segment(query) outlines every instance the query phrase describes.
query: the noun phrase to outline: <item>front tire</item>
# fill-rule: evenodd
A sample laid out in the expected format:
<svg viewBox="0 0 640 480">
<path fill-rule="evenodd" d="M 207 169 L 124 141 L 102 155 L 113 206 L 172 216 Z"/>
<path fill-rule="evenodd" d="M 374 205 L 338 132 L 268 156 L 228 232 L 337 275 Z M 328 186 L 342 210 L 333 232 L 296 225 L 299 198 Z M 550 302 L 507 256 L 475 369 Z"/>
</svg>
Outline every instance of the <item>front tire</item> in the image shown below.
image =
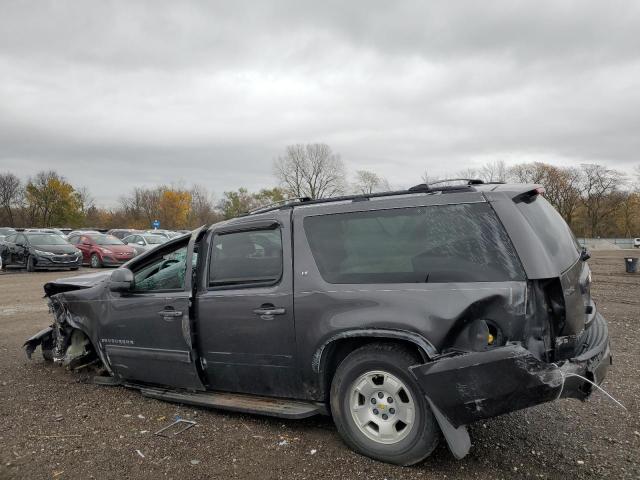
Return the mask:
<svg viewBox="0 0 640 480">
<path fill-rule="evenodd" d="M 102 266 L 102 262 L 97 254 L 96 255 L 95 253 L 91 255 L 90 260 L 90 264 L 92 268 L 101 268 Z"/>
<path fill-rule="evenodd" d="M 413 465 L 425 459 L 437 447 L 440 437 L 440 432 L 435 418 L 417 383 L 410 373 L 408 367 L 420 363 L 420 358 L 401 346 L 393 344 L 372 344 L 360 348 L 349 354 L 339 366 L 332 381 L 330 402 L 331 410 L 337 429 L 347 445 L 357 452 L 374 459 L 403 466 Z"/>
</svg>

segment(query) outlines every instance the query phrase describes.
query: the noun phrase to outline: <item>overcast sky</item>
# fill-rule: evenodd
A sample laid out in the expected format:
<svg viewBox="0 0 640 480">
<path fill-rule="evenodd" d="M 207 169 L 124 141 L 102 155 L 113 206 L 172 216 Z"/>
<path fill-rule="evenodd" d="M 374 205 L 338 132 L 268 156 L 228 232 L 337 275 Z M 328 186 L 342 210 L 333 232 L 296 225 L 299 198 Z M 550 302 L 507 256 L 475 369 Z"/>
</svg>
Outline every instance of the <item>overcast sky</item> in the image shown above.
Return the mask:
<svg viewBox="0 0 640 480">
<path fill-rule="evenodd" d="M 387 177 L 395 187 L 417 184 L 425 169 L 438 176 L 498 159 L 511 163 L 536 160 L 559 164 L 595 162 L 630 171 L 640 160 L 640 2 L 564 1 L 322 2 L 285 1 L 279 2 L 93 1 L 5 1 L 0 3 L 0 171 L 10 170 L 24 178 L 43 169 L 55 169 L 75 184 L 88 187 L 99 204 L 109 205 L 134 186 L 176 182 L 202 184 L 219 197 L 223 191 L 245 186 L 252 190 L 273 185 L 272 161 L 290 143 L 325 142 L 341 155 L 350 171 L 369 168 Z"/>
</svg>

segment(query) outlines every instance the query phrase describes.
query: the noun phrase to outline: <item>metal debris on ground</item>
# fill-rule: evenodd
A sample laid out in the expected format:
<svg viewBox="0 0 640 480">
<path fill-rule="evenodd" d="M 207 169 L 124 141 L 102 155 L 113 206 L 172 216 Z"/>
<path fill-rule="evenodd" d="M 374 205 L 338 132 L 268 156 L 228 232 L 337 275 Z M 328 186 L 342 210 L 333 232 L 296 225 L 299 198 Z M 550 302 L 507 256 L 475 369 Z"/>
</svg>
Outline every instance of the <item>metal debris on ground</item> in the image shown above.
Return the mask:
<svg viewBox="0 0 640 480">
<path fill-rule="evenodd" d="M 190 420 L 186 420 L 179 417 L 176 417 L 175 421 L 168 425 L 155 432 L 154 431 L 154 435 L 161 436 L 168 438 L 175 436 L 183 432 L 196 425 L 197 422 Z M 182 424 L 181 428 L 170 434 L 168 430 L 180 424 Z"/>
</svg>

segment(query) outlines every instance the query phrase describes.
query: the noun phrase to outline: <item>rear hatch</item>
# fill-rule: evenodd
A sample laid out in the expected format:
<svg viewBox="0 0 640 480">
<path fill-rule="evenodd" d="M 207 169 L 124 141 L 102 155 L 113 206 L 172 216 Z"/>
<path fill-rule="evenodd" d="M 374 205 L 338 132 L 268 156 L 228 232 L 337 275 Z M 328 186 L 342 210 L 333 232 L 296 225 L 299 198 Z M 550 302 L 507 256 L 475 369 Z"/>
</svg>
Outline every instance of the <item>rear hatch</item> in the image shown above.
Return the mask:
<svg viewBox="0 0 640 480">
<path fill-rule="evenodd" d="M 578 336 L 595 314 L 590 292 L 590 271 L 586 262 L 581 259 L 581 248 L 567 224 L 562 217 L 548 201 L 541 195 L 535 195 L 523 201 L 516 202 L 517 207 L 530 225 L 543 246 L 553 265 L 559 280 L 558 289 L 563 302 L 562 311 L 556 320 L 555 333 L 560 336 Z"/>
</svg>

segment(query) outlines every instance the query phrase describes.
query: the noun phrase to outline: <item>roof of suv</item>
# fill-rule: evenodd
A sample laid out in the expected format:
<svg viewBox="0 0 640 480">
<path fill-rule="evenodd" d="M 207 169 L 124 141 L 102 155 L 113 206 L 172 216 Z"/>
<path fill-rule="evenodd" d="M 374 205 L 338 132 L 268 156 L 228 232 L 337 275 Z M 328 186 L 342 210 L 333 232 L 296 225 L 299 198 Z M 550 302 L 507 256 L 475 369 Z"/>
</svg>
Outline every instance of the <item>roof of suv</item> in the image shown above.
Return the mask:
<svg viewBox="0 0 640 480">
<path fill-rule="evenodd" d="M 319 205 L 331 203 L 353 201 L 364 201 L 375 198 L 424 194 L 473 193 L 503 192 L 514 197 L 527 192 L 540 191 L 543 187 L 537 184 L 505 183 L 485 183 L 480 180 L 466 179 L 454 179 L 428 184 L 420 184 L 405 190 L 343 196 L 317 199 L 312 199 L 307 197 L 291 198 L 250 211 L 245 215 L 254 215 L 284 208 L 303 207 Z M 465 180 L 466 184 L 434 186 L 445 182 L 458 181 Z"/>
</svg>

